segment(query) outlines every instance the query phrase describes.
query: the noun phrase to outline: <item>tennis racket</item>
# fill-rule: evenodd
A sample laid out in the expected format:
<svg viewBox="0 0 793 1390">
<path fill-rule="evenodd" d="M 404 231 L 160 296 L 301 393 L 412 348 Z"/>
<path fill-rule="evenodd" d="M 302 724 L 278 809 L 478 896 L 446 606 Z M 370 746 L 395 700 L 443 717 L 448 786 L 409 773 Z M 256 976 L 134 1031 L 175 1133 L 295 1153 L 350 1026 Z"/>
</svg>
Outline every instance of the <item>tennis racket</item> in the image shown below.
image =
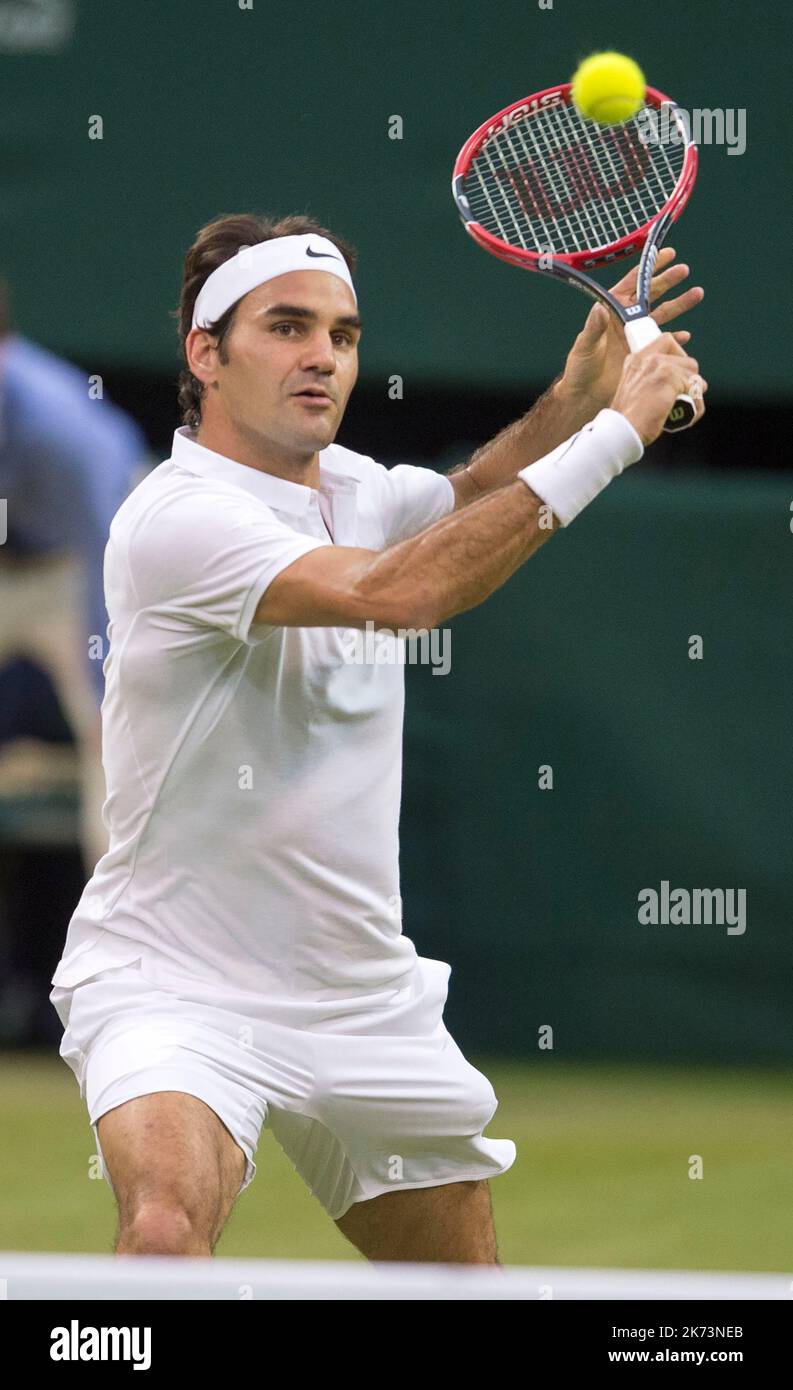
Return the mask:
<svg viewBox="0 0 793 1390">
<path fill-rule="evenodd" d="M 661 92 L 647 87 L 643 109 L 623 124 L 603 125 L 582 116 L 572 102 L 571 84 L 562 84 L 529 96 L 503 109 L 476 129 L 461 149 L 453 169 L 452 192 L 466 230 L 479 246 L 508 263 L 565 281 L 607 306 L 623 324 L 629 349 L 636 352 L 662 333 L 650 313 L 650 286 L 657 254 L 670 227 L 686 207 L 696 180 L 698 156 L 679 107 Z M 635 304 L 624 306 L 586 272 L 640 251 Z M 678 432 L 694 423 L 696 411 L 692 394 L 678 396 L 663 429 Z M 692 393 L 700 389 L 697 381 L 688 387 Z"/>
</svg>

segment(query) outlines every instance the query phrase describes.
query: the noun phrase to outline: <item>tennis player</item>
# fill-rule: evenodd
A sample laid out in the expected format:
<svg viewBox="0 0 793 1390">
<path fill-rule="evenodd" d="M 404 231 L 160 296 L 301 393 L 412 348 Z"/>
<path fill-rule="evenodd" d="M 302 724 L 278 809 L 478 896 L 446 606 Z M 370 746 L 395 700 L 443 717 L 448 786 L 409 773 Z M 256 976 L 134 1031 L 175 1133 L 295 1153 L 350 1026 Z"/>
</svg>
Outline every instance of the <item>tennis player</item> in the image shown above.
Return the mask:
<svg viewBox="0 0 793 1390">
<path fill-rule="evenodd" d="M 357 376 L 361 319 L 354 287 L 355 253 L 346 243 L 308 219 L 222 216 L 202 229 L 186 257 L 178 317 L 186 362 L 172 455 L 140 483 L 112 520 L 104 573 L 110 621 L 103 731 L 110 843 L 75 911 L 50 997 L 65 1027 L 60 1051 L 78 1078 L 119 1215 L 117 1253 L 211 1255 L 239 1192 L 253 1180 L 258 1134 L 268 1127 L 339 1230 L 369 1259 L 499 1264 L 488 1181 L 515 1162 L 514 1142 L 484 1135 L 498 1104 L 491 1082 L 467 1061 L 443 1024 L 450 964 L 419 955 L 401 923 L 398 842 L 404 689 L 398 632 L 432 627 L 483 601 L 642 452 L 661 430 L 672 402 L 698 366 L 672 332 L 630 358 L 608 315 L 593 309 L 558 381 L 535 408 L 449 476 L 405 464 L 389 469 L 334 442 Z M 393 662 L 345 662 L 349 634 L 371 622 L 393 646 Z M 686 275 L 665 252 L 654 285 L 656 298 Z M 659 322 L 671 320 L 700 297 L 691 290 L 657 308 Z"/>
</svg>

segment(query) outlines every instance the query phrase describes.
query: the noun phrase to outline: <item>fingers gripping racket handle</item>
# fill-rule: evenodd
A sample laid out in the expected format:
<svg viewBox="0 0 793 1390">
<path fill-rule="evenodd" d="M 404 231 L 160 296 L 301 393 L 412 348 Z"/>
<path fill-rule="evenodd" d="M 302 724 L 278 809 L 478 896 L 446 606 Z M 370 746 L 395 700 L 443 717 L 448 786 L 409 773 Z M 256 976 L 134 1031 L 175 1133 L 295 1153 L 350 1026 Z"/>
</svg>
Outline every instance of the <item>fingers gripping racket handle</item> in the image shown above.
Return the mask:
<svg viewBox="0 0 793 1390">
<path fill-rule="evenodd" d="M 636 352 L 661 335 L 661 330 L 653 318 L 647 315 L 624 325 L 626 337 L 631 352 Z M 678 432 L 689 427 L 695 422 L 696 416 L 695 403 L 691 395 L 683 394 L 676 398 L 664 427 L 664 432 Z"/>
</svg>

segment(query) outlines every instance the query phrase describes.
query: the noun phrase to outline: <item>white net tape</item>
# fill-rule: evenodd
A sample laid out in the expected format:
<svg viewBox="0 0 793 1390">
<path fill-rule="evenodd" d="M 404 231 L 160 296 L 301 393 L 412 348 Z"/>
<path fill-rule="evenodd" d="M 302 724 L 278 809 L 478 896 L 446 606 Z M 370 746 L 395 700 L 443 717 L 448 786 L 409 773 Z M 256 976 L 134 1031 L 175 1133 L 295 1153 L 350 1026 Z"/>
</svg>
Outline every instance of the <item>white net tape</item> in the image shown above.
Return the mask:
<svg viewBox="0 0 793 1390">
<path fill-rule="evenodd" d="M 431 1265 L 375 1264 L 352 1262 L 319 1262 L 6 1253 L 0 1252 L 0 1298 L 23 1300 L 370 1300 L 655 1300 L 790 1300 L 793 1296 L 793 1274 L 781 1274 L 511 1267 L 484 1268 Z"/>
</svg>

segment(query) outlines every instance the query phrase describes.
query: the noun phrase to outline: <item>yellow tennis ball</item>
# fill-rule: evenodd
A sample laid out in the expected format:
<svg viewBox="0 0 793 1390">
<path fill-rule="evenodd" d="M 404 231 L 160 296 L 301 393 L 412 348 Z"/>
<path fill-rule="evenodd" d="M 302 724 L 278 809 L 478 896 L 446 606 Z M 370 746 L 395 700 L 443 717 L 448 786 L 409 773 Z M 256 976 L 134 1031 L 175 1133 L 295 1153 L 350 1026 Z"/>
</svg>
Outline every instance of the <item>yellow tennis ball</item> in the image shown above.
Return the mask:
<svg viewBox="0 0 793 1390">
<path fill-rule="evenodd" d="M 611 50 L 593 54 L 582 61 L 572 79 L 572 96 L 575 105 L 583 116 L 603 124 L 612 124 L 626 121 L 636 114 L 644 103 L 646 84 L 643 72 L 636 62 L 627 56 Z"/>
</svg>

